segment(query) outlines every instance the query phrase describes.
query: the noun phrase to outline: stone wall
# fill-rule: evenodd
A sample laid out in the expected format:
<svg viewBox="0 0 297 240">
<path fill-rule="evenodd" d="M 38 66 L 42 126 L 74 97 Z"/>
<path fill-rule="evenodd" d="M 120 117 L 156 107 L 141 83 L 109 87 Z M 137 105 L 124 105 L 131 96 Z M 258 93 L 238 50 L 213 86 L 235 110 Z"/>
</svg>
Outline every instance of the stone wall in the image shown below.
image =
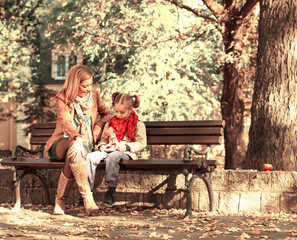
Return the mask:
<svg viewBox="0 0 297 240">
<path fill-rule="evenodd" d="M 251 211 L 276 212 L 282 211 L 287 212 L 297 212 L 297 172 L 275 171 L 267 172 L 252 170 L 218 170 L 212 173 L 211 179 L 214 192 L 215 206 L 215 210 L 232 212 Z M 145 173 L 130 172 L 126 173 L 121 173 L 121 181 L 117 189 L 117 203 L 121 204 L 154 206 L 162 208 L 186 208 L 185 187 L 185 177 L 181 174 L 154 174 L 153 172 Z M 43 204 L 47 203 L 44 191 L 38 178 L 32 175 L 28 175 L 23 178 L 21 190 L 22 204 Z M 0 169 L 0 203 L 13 203 L 15 200 L 15 194 L 12 185 L 12 172 L 8 169 Z M 195 182 L 193 188 L 193 208 L 200 211 L 207 211 L 209 208 L 208 196 L 206 188 L 202 180 L 199 177 Z M 43 172 L 47 178 L 51 200 L 53 203 L 60 172 L 60 170 L 49 170 Z M 95 200 L 99 204 L 103 199 L 106 188 L 103 171 L 98 171 L 96 179 L 94 194 Z M 75 184 L 67 200 L 67 204 L 77 204 L 79 197 L 79 193 Z"/>
</svg>

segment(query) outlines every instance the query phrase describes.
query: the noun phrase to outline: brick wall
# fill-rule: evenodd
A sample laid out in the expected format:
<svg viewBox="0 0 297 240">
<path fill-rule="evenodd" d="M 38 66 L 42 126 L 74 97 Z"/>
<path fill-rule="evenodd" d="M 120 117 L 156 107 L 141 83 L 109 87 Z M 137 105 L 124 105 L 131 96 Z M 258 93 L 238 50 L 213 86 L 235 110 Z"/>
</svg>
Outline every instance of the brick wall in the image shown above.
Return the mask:
<svg viewBox="0 0 297 240">
<path fill-rule="evenodd" d="M 297 172 L 275 171 L 267 172 L 252 170 L 218 170 L 213 173 L 211 177 L 214 192 L 215 206 L 215 210 L 232 212 L 249 211 L 277 212 L 281 211 L 288 212 L 297 212 Z M 131 172 L 129 173 L 121 173 L 121 181 L 117 189 L 117 203 L 122 204 L 155 206 L 162 208 L 185 208 L 186 205 L 184 177 L 182 174 L 155 174 L 152 172 L 146 174 Z M 47 203 L 44 191 L 40 182 L 37 177 L 31 177 L 34 175 L 26 175 L 22 182 L 22 204 L 43 204 Z M 0 169 L 0 203 L 13 203 L 15 200 L 15 195 L 12 183 L 12 172 L 8 169 Z M 193 208 L 202 211 L 206 211 L 209 207 L 207 190 L 202 180 L 198 178 L 195 182 L 193 188 Z M 99 205 L 103 199 L 106 188 L 103 171 L 98 171 L 96 179 L 94 194 L 95 199 Z M 46 176 L 50 192 L 51 201 L 54 202 L 55 193 L 59 177 L 60 170 L 49 170 L 43 172 Z M 75 184 L 67 200 L 67 204 L 77 204 L 79 197 L 79 193 Z"/>
</svg>

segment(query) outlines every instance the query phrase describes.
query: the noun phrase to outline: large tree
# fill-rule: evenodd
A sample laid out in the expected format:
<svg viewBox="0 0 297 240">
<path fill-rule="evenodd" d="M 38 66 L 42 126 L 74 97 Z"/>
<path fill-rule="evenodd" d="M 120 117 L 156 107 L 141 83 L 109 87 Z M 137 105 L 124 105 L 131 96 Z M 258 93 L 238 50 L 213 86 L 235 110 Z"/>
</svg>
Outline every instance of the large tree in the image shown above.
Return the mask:
<svg viewBox="0 0 297 240">
<path fill-rule="evenodd" d="M 257 75 L 255 85 L 253 98 L 251 126 L 249 134 L 249 142 L 247 158 L 247 168 L 253 168 L 261 170 L 264 163 L 271 163 L 275 170 L 296 170 L 296 165 L 297 145 L 296 139 L 297 95 L 297 22 L 297 0 L 263 0 L 260 5 L 259 46 L 257 60 Z"/>
<path fill-rule="evenodd" d="M 246 85 L 244 80 L 249 71 L 246 63 L 249 58 L 253 56 L 252 47 L 256 37 L 255 27 L 257 22 L 257 17 L 255 14 L 255 7 L 259 0 L 224 0 L 220 1 L 212 0 L 202 0 L 207 7 L 211 14 L 188 4 L 183 4 L 187 1 L 170 0 L 166 0 L 177 6 L 191 12 L 199 18 L 203 18 L 206 22 L 215 26 L 221 33 L 225 49 L 225 60 L 223 70 L 223 92 L 221 102 L 222 117 L 226 122 L 224 133 L 225 143 L 225 168 L 230 169 L 243 168 L 246 158 L 247 143 L 244 138 L 244 123 L 245 105 L 244 101 L 245 95 L 244 93 Z"/>
</svg>

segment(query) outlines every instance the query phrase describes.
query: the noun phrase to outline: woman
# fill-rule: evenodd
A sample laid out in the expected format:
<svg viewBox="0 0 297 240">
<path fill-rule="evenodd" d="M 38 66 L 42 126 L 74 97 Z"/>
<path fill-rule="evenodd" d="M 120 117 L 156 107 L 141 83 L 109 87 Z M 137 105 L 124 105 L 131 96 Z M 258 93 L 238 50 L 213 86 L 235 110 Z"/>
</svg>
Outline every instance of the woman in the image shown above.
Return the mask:
<svg viewBox="0 0 297 240">
<path fill-rule="evenodd" d="M 81 65 L 75 65 L 68 71 L 64 85 L 61 91 L 57 93 L 56 97 L 57 115 L 57 121 L 55 130 L 53 134 L 46 144 L 45 149 L 45 154 L 48 154 L 51 159 L 65 161 L 59 180 L 55 201 L 54 214 L 59 215 L 63 215 L 65 210 L 65 201 L 75 180 L 84 202 L 85 211 L 89 214 L 99 210 L 94 200 L 88 180 L 88 174 L 86 166 L 85 157 L 87 153 L 92 151 L 95 145 L 101 137 L 102 129 L 105 123 L 109 121 L 111 117 L 111 112 L 100 97 L 99 92 L 92 90 L 93 78 L 94 74 L 87 66 Z"/>
</svg>

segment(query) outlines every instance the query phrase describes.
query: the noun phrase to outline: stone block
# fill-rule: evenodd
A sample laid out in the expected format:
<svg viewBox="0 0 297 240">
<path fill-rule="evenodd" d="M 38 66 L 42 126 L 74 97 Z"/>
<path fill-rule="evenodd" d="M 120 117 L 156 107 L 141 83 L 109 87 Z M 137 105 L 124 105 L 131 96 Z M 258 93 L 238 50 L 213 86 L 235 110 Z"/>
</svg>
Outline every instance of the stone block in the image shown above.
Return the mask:
<svg viewBox="0 0 297 240">
<path fill-rule="evenodd" d="M 228 173 L 228 183 L 226 187 L 228 188 L 228 191 L 239 191 L 246 192 L 249 186 L 248 181 L 249 171 L 243 170 L 229 170 Z"/>
<path fill-rule="evenodd" d="M 193 184 L 193 186 L 192 191 L 198 193 L 200 192 L 207 193 L 207 188 L 205 182 L 199 177 L 198 177 Z"/>
<path fill-rule="evenodd" d="M 211 174 L 211 180 L 212 186 L 214 191 L 227 191 L 228 185 L 228 175 L 229 171 L 217 170 L 212 173 Z"/>
<path fill-rule="evenodd" d="M 166 185 L 163 186 L 166 187 L 166 190 L 173 190 L 173 191 L 177 189 L 184 189 L 185 187 L 185 176 L 182 174 L 180 174 L 172 173 L 167 175 L 163 175 L 163 181 L 166 182 Z"/>
<path fill-rule="evenodd" d="M 46 177 L 48 186 L 51 187 L 57 188 L 61 172 L 61 169 L 48 169 L 47 172 Z"/>
<path fill-rule="evenodd" d="M 181 207 L 180 206 L 181 190 L 166 190 L 164 194 L 162 196 L 162 207 L 166 209 L 175 208 L 177 209 Z"/>
<path fill-rule="evenodd" d="M 258 192 L 271 192 L 272 190 L 272 176 L 270 171 L 255 171 L 249 173 L 249 180 L 248 178 L 249 184 L 249 191 Z"/>
<path fill-rule="evenodd" d="M 261 206 L 261 211 L 264 212 L 272 213 L 273 212 L 279 212 L 280 210 L 280 194 L 276 193 L 262 193 Z"/>
<path fill-rule="evenodd" d="M 261 193 L 251 193 L 247 192 L 245 193 L 240 193 L 239 210 L 239 212 L 244 211 L 242 212 L 253 211 L 260 211 L 261 207 Z"/>
<path fill-rule="evenodd" d="M 197 200 L 198 205 L 197 209 L 200 211 L 210 211 L 210 205 L 209 196 L 207 192 L 203 192 L 205 193 L 200 193 L 196 196 L 198 197 Z M 214 204 L 213 209 L 216 210 L 218 209 L 218 204 L 219 192 L 214 192 L 213 194 Z M 196 202 L 195 200 L 194 204 Z M 194 205 L 193 206 L 194 208 Z"/>
<path fill-rule="evenodd" d="M 27 195 L 26 199 L 26 203 L 36 205 L 45 203 L 47 201 L 44 201 L 43 196 L 43 189 L 41 188 L 27 188 L 26 195 Z"/>
<path fill-rule="evenodd" d="M 187 203 L 187 196 L 186 191 L 181 191 L 180 194 L 180 209 L 186 209 Z"/>
<path fill-rule="evenodd" d="M 103 202 L 105 194 L 105 190 L 104 192 L 99 192 L 95 191 L 97 192 L 93 192 L 93 194 L 95 202 L 96 202 L 99 203 L 97 202 L 102 203 Z"/>
<path fill-rule="evenodd" d="M 272 171 L 272 191 L 275 192 L 296 192 L 297 186 L 297 173 L 294 171 Z"/>
<path fill-rule="evenodd" d="M 166 181 L 165 183 L 166 178 L 167 177 L 160 174 L 158 174 L 142 173 L 140 179 L 140 188 L 143 190 L 152 191 L 158 193 L 162 192 L 165 190 L 166 186 Z"/>
<path fill-rule="evenodd" d="M 290 212 L 297 213 L 297 194 L 295 193 L 283 193 L 285 194 L 281 194 L 280 201 L 280 210 L 284 212 Z"/>
<path fill-rule="evenodd" d="M 127 203 L 127 204 L 132 205 L 136 204 L 138 206 L 142 206 L 143 204 L 143 197 L 144 193 L 140 191 L 138 192 L 126 192 L 125 195 L 125 199 Z"/>
<path fill-rule="evenodd" d="M 104 191 L 108 188 L 107 187 L 105 179 L 105 171 L 99 170 L 101 171 L 96 171 L 96 175 L 94 185 L 94 189 L 100 188 L 105 190 Z"/>
<path fill-rule="evenodd" d="M 0 186 L 2 186 L 6 187 L 12 184 L 13 180 L 13 174 L 11 170 L 9 169 L 0 169 Z"/>
<path fill-rule="evenodd" d="M 120 183 L 121 185 L 122 183 L 122 188 L 129 189 L 140 189 L 141 183 L 141 174 L 138 172 L 127 172 L 125 173 L 120 173 Z M 120 184 L 119 186 L 117 187 L 121 188 Z"/>
<path fill-rule="evenodd" d="M 4 186 L 1 187 L 0 196 L 0 203 L 13 203 L 14 201 L 13 188 L 11 186 L 7 185 L 6 187 Z"/>
<path fill-rule="evenodd" d="M 219 192 L 218 210 L 221 211 L 225 211 L 238 212 L 239 210 L 239 199 L 240 193 L 236 192 Z"/>
<path fill-rule="evenodd" d="M 160 193 L 153 192 L 149 191 L 151 192 L 145 192 L 143 195 L 143 201 L 144 205 L 149 205 L 157 207 L 161 207 L 162 205 L 162 195 L 164 194 Z"/>
</svg>

